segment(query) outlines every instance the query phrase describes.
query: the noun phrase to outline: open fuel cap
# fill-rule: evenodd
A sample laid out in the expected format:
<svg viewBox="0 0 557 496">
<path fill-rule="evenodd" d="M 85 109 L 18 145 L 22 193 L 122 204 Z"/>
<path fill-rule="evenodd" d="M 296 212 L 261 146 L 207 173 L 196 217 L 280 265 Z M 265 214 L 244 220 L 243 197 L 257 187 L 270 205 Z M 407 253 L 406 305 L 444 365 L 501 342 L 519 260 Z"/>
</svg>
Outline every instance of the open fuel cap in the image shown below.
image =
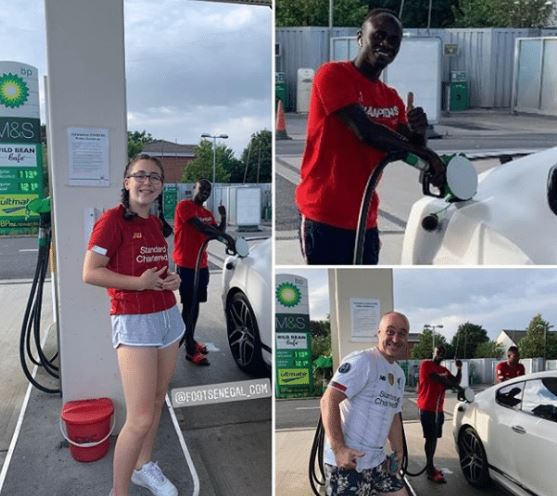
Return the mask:
<svg viewBox="0 0 557 496">
<path fill-rule="evenodd" d="M 478 179 L 476 171 L 470 160 L 465 157 L 457 155 L 450 160 L 446 167 L 446 177 L 448 193 L 455 199 L 462 201 L 470 200 L 477 193 Z"/>
<path fill-rule="evenodd" d="M 249 253 L 249 246 L 247 242 L 244 238 L 240 237 L 238 237 L 235 241 L 235 250 L 237 254 L 240 258 L 246 258 Z"/>
</svg>

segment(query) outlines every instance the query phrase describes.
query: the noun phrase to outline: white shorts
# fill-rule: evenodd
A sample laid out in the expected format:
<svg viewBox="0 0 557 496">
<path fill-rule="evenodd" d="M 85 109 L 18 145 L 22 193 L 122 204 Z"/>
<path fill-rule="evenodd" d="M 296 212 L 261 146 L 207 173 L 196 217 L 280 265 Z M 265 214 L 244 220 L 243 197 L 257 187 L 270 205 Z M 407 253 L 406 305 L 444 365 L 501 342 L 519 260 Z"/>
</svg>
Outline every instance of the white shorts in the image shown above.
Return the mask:
<svg viewBox="0 0 557 496">
<path fill-rule="evenodd" d="M 114 349 L 121 345 L 164 348 L 172 344 L 181 339 L 185 331 L 185 326 L 180 311 L 176 305 L 165 311 L 143 314 L 123 314 L 111 316 L 112 328 L 112 342 Z"/>
</svg>

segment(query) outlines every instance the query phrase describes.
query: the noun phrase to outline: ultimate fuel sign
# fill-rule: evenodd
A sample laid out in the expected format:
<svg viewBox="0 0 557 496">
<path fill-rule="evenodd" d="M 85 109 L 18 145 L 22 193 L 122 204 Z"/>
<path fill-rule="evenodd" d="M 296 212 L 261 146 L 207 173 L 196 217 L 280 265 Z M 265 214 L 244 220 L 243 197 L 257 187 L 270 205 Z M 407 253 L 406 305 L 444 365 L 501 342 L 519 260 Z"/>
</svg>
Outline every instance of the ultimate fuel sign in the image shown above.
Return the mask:
<svg viewBox="0 0 557 496">
<path fill-rule="evenodd" d="M 306 278 L 288 274 L 276 274 L 275 303 L 276 312 L 275 317 L 276 335 L 275 357 L 277 376 L 276 381 L 277 397 L 281 398 L 304 397 L 312 392 L 311 336 L 309 322 L 308 286 Z"/>
<path fill-rule="evenodd" d="M 0 234 L 24 232 L 38 225 L 38 215 L 29 215 L 26 209 L 27 202 L 42 196 L 43 186 L 42 161 L 42 148 L 40 140 L 40 116 L 38 86 L 38 69 L 29 65 L 16 62 L 0 61 Z"/>
</svg>

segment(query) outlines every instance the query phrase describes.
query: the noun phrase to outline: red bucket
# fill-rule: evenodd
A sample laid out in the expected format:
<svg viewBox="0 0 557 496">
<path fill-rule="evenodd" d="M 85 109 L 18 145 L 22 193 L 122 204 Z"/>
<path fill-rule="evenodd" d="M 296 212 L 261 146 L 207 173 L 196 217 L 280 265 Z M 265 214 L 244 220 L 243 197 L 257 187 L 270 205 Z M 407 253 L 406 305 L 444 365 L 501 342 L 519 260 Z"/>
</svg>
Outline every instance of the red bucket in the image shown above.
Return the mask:
<svg viewBox="0 0 557 496">
<path fill-rule="evenodd" d="M 114 409 L 112 400 L 108 398 L 98 398 L 100 399 L 83 400 L 67 402 L 63 407 L 61 414 L 60 428 L 63 436 L 70 444 L 70 451 L 74 459 L 81 462 L 91 462 L 101 458 L 110 450 L 109 437 L 114 427 L 114 419 L 111 426 L 110 420 L 113 415 Z M 66 423 L 67 434 L 64 430 L 62 419 Z"/>
</svg>

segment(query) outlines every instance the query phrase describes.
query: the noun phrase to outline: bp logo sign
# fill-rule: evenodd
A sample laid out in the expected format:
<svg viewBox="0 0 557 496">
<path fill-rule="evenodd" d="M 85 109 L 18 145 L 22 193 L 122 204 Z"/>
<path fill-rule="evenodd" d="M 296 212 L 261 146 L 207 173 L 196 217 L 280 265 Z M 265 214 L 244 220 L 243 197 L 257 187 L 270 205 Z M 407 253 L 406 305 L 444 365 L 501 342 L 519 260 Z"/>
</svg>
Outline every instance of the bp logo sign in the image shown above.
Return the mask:
<svg viewBox="0 0 557 496">
<path fill-rule="evenodd" d="M 29 95 L 29 90 L 27 85 L 23 79 L 16 75 L 11 73 L 4 73 L 0 78 L 0 104 L 12 108 L 16 108 L 25 104 Z"/>
<path fill-rule="evenodd" d="M 288 282 L 283 283 L 279 284 L 276 290 L 276 296 L 279 303 L 284 306 L 291 308 L 296 306 L 300 303 L 301 299 L 301 291 L 297 286 L 292 283 Z"/>
</svg>

